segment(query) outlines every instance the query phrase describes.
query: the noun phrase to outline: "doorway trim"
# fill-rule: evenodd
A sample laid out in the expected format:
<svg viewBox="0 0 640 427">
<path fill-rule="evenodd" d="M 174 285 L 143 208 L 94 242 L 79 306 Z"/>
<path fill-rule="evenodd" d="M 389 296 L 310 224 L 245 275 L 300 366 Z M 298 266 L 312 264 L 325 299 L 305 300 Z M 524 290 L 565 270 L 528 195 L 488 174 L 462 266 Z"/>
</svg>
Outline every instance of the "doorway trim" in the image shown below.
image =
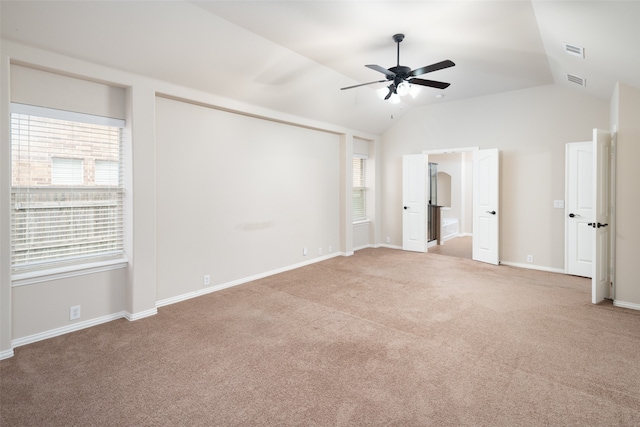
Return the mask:
<svg viewBox="0 0 640 427">
<path fill-rule="evenodd" d="M 425 150 L 421 153 L 427 155 L 434 154 L 432 155 L 441 154 L 445 154 L 460 153 L 479 150 L 479 147 L 466 147 L 462 148 L 453 148 L 447 149 L 429 150 Z"/>
</svg>

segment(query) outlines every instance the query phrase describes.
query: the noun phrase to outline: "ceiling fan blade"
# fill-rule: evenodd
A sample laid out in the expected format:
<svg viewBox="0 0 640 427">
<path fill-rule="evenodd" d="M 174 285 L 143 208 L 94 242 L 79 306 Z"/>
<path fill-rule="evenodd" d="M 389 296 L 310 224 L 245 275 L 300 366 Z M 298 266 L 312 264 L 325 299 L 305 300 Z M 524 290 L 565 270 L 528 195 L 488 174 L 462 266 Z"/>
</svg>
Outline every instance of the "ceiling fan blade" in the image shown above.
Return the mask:
<svg viewBox="0 0 640 427">
<path fill-rule="evenodd" d="M 355 85 L 341 88 L 340 90 L 345 90 L 354 88 L 367 85 L 378 83 L 386 82 L 389 80 L 379 80 L 381 81 L 376 81 L 360 84 Z"/>
<path fill-rule="evenodd" d="M 455 63 L 450 60 L 444 60 L 444 61 L 420 68 L 414 70 L 409 73 L 408 76 L 416 76 L 443 69 L 455 66 Z"/>
<path fill-rule="evenodd" d="M 450 83 L 435 81 L 417 78 L 414 78 L 410 80 L 409 81 L 410 84 L 416 84 L 440 89 L 444 89 L 450 86 Z"/>
<path fill-rule="evenodd" d="M 378 65 L 365 65 L 365 67 L 369 68 L 382 73 L 386 75 L 391 78 L 395 77 L 396 75 L 395 73 Z"/>
</svg>

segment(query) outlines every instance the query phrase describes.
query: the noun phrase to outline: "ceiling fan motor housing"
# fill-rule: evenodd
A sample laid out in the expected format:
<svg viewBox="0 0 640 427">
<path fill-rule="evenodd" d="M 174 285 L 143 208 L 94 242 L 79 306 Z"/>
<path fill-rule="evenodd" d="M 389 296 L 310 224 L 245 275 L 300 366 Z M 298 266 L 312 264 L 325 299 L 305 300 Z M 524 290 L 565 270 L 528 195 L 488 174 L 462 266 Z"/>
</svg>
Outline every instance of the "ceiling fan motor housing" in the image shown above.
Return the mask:
<svg viewBox="0 0 640 427">
<path fill-rule="evenodd" d="M 412 71 L 410 67 L 404 66 L 396 66 L 388 69 L 390 71 L 396 74 L 396 77 L 400 77 L 402 80 L 406 79 L 411 71 Z"/>
</svg>

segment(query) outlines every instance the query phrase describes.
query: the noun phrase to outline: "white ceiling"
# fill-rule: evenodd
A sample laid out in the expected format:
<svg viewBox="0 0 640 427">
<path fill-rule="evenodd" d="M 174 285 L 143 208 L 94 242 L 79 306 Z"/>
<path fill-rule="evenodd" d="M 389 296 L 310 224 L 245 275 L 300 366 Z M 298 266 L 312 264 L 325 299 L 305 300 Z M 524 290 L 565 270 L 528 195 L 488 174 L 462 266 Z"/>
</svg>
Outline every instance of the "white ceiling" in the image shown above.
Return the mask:
<svg viewBox="0 0 640 427">
<path fill-rule="evenodd" d="M 280 111 L 376 134 L 383 131 L 412 106 L 444 102 L 549 84 L 563 85 L 608 101 L 617 80 L 640 88 L 640 52 L 636 46 L 640 38 L 640 1 L 562 1 L 546 0 L 524 1 L 220 1 L 1 1 L 3 38 L 212 93 Z M 363 66 L 372 63 L 388 68 L 396 65 L 396 46 L 391 37 L 398 32 L 406 36 L 400 47 L 400 63 L 414 69 L 450 58 L 457 66 L 421 76 L 428 79 L 450 82 L 451 86 L 444 90 L 424 88 L 415 100 L 405 97 L 399 106 L 379 99 L 375 92 L 383 83 L 342 91 L 341 87 L 383 79 L 383 75 Z M 563 41 L 585 48 L 585 58 L 572 57 L 564 52 Z M 586 88 L 567 81 L 567 72 L 586 79 Z"/>
</svg>

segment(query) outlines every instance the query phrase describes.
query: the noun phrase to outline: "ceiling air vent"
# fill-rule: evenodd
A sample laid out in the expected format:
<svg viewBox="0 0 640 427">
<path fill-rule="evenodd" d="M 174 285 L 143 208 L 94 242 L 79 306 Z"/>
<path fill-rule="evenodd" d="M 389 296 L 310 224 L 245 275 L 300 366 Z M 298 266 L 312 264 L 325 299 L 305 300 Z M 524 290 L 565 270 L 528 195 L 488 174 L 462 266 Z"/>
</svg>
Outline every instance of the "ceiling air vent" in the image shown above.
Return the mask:
<svg viewBox="0 0 640 427">
<path fill-rule="evenodd" d="M 582 58 L 584 58 L 584 49 L 581 47 L 570 44 L 565 42 L 564 44 L 563 42 L 564 49 L 567 54 L 575 56 Z"/>
<path fill-rule="evenodd" d="M 567 78 L 568 81 L 579 85 L 584 87 L 585 85 L 586 87 L 586 79 L 574 75 L 568 74 L 567 75 L 566 74 Z"/>
</svg>

